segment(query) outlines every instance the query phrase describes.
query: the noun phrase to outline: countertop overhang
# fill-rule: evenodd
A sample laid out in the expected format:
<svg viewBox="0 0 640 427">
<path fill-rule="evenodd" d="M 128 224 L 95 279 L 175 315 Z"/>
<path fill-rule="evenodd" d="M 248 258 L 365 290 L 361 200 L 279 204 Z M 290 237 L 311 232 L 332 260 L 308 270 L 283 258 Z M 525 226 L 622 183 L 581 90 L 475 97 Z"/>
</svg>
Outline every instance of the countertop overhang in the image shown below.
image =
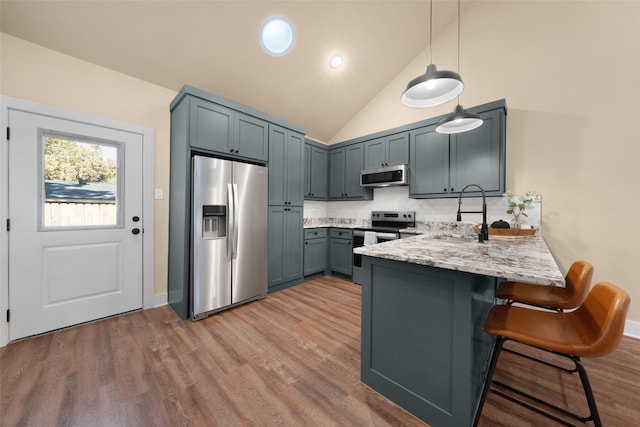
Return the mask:
<svg viewBox="0 0 640 427">
<path fill-rule="evenodd" d="M 412 237 L 355 248 L 354 253 L 367 256 L 441 268 L 446 269 L 519 281 L 564 287 L 565 280 L 547 246 L 543 239 L 538 237 L 511 239 L 490 239 L 484 242 L 453 241 L 438 239 L 438 234 L 429 233 Z"/>
</svg>

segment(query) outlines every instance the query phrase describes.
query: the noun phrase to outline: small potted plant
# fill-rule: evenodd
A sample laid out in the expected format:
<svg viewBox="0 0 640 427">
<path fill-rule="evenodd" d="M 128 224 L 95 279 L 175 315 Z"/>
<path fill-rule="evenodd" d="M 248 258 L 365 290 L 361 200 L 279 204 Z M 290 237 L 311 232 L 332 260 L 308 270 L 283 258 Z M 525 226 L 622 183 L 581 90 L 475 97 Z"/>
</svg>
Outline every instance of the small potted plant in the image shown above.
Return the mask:
<svg viewBox="0 0 640 427">
<path fill-rule="evenodd" d="M 507 205 L 506 213 L 512 215 L 511 223 L 511 227 L 518 229 L 521 227 L 521 221 L 524 219 L 520 216 L 528 217 L 526 210 L 532 203 L 534 200 L 534 192 L 526 192 L 524 196 L 513 196 L 508 190 L 504 195 Z"/>
</svg>

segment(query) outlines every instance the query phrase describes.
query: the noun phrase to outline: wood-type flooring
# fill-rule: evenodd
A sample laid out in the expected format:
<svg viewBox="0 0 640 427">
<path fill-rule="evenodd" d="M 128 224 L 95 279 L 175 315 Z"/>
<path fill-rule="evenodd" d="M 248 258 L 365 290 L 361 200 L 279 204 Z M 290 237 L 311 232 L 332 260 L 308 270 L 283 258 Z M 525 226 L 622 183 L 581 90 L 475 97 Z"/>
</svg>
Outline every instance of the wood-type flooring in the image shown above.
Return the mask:
<svg viewBox="0 0 640 427">
<path fill-rule="evenodd" d="M 126 314 L 11 343 L 0 350 L 0 426 L 410 426 L 421 426 L 425 424 L 360 382 L 360 286 L 339 278 L 321 277 L 292 288 L 271 294 L 267 298 L 225 311 L 196 322 L 180 320 L 168 306 Z M 613 355 L 585 361 L 605 427 L 636 426 L 640 417 L 640 340 L 625 338 Z M 496 375 L 505 381 L 512 380 L 553 399 L 586 408 L 576 379 L 505 353 L 498 363 Z M 480 426 L 529 426 L 554 425 L 551 421 L 490 393 L 480 422 Z M 548 388 L 566 392 L 566 398 Z"/>
</svg>

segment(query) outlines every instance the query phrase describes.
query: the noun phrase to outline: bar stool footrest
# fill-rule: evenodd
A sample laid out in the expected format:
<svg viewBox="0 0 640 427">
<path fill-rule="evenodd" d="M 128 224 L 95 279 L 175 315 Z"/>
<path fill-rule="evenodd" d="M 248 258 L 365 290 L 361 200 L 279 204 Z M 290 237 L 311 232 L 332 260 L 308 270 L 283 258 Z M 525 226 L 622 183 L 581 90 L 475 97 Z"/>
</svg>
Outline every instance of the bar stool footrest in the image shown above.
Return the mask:
<svg viewBox="0 0 640 427">
<path fill-rule="evenodd" d="M 564 408 L 558 406 L 532 395 L 521 390 L 493 379 L 492 384 L 510 391 L 534 402 L 573 418 L 584 423 L 595 420 L 592 414 L 586 417 L 579 415 Z M 547 417 L 559 423 L 569 426 L 573 426 L 575 425 L 554 415 L 515 397 L 505 393 L 492 387 L 490 390 L 497 395 L 513 402 L 517 404 Z"/>
</svg>

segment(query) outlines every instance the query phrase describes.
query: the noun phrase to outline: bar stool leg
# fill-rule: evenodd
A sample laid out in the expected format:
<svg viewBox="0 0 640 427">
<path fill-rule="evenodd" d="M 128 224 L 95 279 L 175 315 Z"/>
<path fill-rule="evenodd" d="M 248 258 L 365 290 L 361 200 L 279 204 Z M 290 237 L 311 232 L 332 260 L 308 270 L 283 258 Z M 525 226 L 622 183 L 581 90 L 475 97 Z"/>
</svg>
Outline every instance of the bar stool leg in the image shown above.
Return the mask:
<svg viewBox="0 0 640 427">
<path fill-rule="evenodd" d="M 578 371 L 586 397 L 590 411 L 590 416 L 584 421 L 593 420 L 595 427 L 600 427 L 602 426 L 595 400 L 587 373 L 579 357 L 570 357 L 574 362 Z"/>
<path fill-rule="evenodd" d="M 492 350 L 492 354 L 488 368 L 486 373 L 482 391 L 476 410 L 473 425 L 473 427 L 477 426 L 490 386 L 500 352 L 505 341 L 505 338 L 500 336 L 496 336 Z"/>
</svg>

